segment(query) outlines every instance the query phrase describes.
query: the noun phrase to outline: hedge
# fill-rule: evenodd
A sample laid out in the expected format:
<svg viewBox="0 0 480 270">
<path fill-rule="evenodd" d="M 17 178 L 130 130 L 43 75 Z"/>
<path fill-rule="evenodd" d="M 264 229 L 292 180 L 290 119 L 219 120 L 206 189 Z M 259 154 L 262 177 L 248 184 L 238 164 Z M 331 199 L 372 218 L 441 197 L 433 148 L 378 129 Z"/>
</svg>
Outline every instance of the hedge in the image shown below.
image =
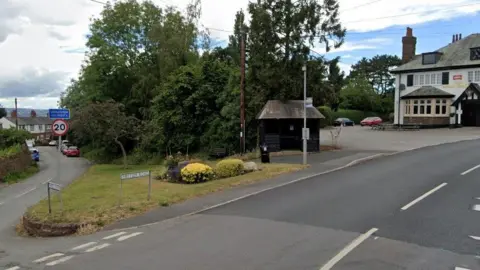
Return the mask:
<svg viewBox="0 0 480 270">
<path fill-rule="evenodd" d="M 8 147 L 4 149 L 0 149 L 0 158 L 8 158 L 16 155 L 21 152 L 22 152 L 22 148 L 20 144 L 17 144 L 10 147 Z"/>
<path fill-rule="evenodd" d="M 226 159 L 217 163 L 215 171 L 217 177 L 221 178 L 225 178 L 237 176 L 243 174 L 244 167 L 243 165 L 243 161 L 239 159 Z"/>
</svg>

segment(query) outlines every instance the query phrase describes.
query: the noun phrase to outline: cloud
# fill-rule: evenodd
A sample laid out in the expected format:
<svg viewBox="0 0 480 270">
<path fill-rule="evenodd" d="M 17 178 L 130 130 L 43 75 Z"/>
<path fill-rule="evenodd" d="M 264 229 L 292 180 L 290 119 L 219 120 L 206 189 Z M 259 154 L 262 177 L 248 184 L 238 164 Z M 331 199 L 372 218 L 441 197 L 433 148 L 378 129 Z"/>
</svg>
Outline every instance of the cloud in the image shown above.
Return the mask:
<svg viewBox="0 0 480 270">
<path fill-rule="evenodd" d="M 358 50 L 367 50 L 376 49 L 382 46 L 392 44 L 393 40 L 385 38 L 373 38 L 369 39 L 348 42 L 350 41 L 345 42 L 340 48 L 332 49 L 327 53 L 324 45 L 322 44 L 317 45 L 313 50 L 320 54 L 327 54 L 344 52 L 348 52 Z"/>
<path fill-rule="evenodd" d="M 349 74 L 351 70 L 351 66 L 353 65 L 342 62 L 339 62 L 338 65 L 340 69 L 344 72 L 346 76 L 349 75 Z"/>
<path fill-rule="evenodd" d="M 15 97 L 51 96 L 58 96 L 63 89 L 65 77 L 65 72 L 47 72 L 44 70 L 26 69 L 22 71 L 20 76 L 16 78 L 14 77 L 4 78 L 0 77 L 0 96 L 6 98 Z"/>
</svg>

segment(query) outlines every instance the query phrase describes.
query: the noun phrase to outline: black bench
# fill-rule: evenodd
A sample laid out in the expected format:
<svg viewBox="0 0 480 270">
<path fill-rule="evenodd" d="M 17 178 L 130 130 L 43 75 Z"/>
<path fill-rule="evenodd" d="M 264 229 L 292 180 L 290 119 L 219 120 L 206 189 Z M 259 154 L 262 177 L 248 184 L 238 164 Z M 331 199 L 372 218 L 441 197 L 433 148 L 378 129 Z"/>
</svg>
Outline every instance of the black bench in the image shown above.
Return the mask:
<svg viewBox="0 0 480 270">
<path fill-rule="evenodd" d="M 228 152 L 226 148 L 214 148 L 210 154 L 211 157 L 219 158 L 223 158 L 227 156 L 228 154 Z"/>
</svg>

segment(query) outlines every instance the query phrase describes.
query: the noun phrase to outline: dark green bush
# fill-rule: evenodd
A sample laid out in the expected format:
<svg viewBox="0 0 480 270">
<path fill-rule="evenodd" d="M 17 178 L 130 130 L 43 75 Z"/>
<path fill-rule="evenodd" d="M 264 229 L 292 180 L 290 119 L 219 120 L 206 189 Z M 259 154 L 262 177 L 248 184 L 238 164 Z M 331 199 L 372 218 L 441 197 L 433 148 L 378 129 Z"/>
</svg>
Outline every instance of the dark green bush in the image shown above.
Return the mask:
<svg viewBox="0 0 480 270">
<path fill-rule="evenodd" d="M 6 148 L 15 145 L 20 144 L 24 144 L 25 140 L 32 139 L 32 135 L 27 131 L 23 130 L 9 129 L 0 129 L 0 149 Z"/>
<path fill-rule="evenodd" d="M 325 119 L 321 119 L 320 122 L 320 127 L 323 128 L 327 126 L 331 126 L 333 121 L 332 116 L 333 112 L 331 108 L 327 106 L 321 106 L 317 108 L 324 117 L 325 115 Z"/>
</svg>

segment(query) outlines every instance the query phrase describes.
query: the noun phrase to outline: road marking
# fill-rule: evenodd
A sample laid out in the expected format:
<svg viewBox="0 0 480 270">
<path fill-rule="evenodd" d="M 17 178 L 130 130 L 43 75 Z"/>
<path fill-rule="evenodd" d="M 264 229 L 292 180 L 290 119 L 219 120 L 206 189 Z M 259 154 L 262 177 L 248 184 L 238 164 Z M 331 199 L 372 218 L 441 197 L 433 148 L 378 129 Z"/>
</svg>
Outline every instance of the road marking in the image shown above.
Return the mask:
<svg viewBox="0 0 480 270">
<path fill-rule="evenodd" d="M 379 230 L 377 228 L 373 228 L 361 235 L 355 239 L 324 265 L 318 270 L 329 270 L 343 258 L 347 255 L 354 249 L 367 239 L 374 233 Z"/>
<path fill-rule="evenodd" d="M 467 170 L 460 174 L 462 175 L 462 176 L 467 174 L 473 171 L 474 170 L 478 169 L 479 167 L 480 169 L 480 164 L 478 165 L 473 167 Z"/>
<path fill-rule="evenodd" d="M 42 183 L 43 185 L 48 183 L 48 182 L 52 181 L 52 178 L 49 178 L 49 179 L 45 181 Z"/>
<path fill-rule="evenodd" d="M 62 253 L 56 253 L 49 255 L 42 258 L 38 259 L 32 262 L 36 263 L 40 263 L 48 260 L 52 258 L 59 257 L 65 255 Z"/>
<path fill-rule="evenodd" d="M 91 252 L 99 250 L 107 247 L 111 245 L 108 243 L 103 243 L 105 244 L 98 245 L 91 248 L 85 251 L 86 252 Z"/>
<path fill-rule="evenodd" d="M 121 232 L 114 234 L 103 238 L 104 240 L 108 240 L 109 239 L 114 238 L 121 235 L 128 233 L 126 232 Z"/>
<path fill-rule="evenodd" d="M 17 270 L 21 268 L 19 266 L 15 266 L 7 269 L 5 270 Z"/>
<path fill-rule="evenodd" d="M 137 233 L 133 233 L 129 235 L 122 236 L 117 239 L 119 241 L 123 241 L 128 239 L 132 237 L 138 236 L 139 235 L 144 233 L 142 232 L 135 232 Z"/>
<path fill-rule="evenodd" d="M 67 256 L 57 260 L 47 263 L 46 266 L 53 266 L 67 261 L 74 257 L 74 255 L 69 255 L 71 256 Z"/>
<path fill-rule="evenodd" d="M 455 267 L 455 270 L 469 270 L 471 269 L 460 267 Z"/>
<path fill-rule="evenodd" d="M 97 244 L 97 242 L 90 242 L 83 244 L 75 247 L 70 250 L 76 250 L 85 248 L 95 244 Z"/>
<path fill-rule="evenodd" d="M 475 240 L 480 240 L 480 237 L 476 236 L 474 236 L 470 235 L 469 237 Z"/>
<path fill-rule="evenodd" d="M 31 192 L 37 189 L 37 187 L 35 187 L 22 193 L 14 197 L 17 198 L 18 198 Z"/>
<path fill-rule="evenodd" d="M 428 196 L 432 194 L 446 185 L 447 185 L 447 183 L 443 183 L 438 186 L 424 194 L 401 208 L 402 212 L 404 210 L 406 210 L 415 204 L 422 200 Z"/>
<path fill-rule="evenodd" d="M 474 205 L 472 208 L 472 210 L 476 211 L 480 211 L 480 205 L 476 204 L 478 205 Z"/>
</svg>

